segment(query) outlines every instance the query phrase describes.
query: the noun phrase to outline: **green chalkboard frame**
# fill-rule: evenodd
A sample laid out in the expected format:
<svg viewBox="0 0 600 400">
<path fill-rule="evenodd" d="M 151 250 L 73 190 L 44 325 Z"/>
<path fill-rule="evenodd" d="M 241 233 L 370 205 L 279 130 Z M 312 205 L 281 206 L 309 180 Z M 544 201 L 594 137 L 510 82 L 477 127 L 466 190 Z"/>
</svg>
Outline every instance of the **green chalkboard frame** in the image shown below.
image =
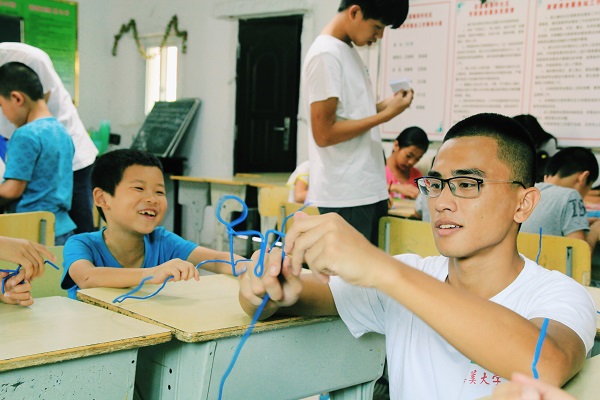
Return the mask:
<svg viewBox="0 0 600 400">
<path fill-rule="evenodd" d="M 79 78 L 78 73 L 79 69 L 78 48 L 78 3 L 64 0 L 17 0 L 15 1 L 0 1 L 0 14 L 19 17 L 23 19 L 24 33 L 24 43 L 37 47 L 45 51 L 50 57 L 57 72 L 76 105 L 79 103 Z"/>
</svg>

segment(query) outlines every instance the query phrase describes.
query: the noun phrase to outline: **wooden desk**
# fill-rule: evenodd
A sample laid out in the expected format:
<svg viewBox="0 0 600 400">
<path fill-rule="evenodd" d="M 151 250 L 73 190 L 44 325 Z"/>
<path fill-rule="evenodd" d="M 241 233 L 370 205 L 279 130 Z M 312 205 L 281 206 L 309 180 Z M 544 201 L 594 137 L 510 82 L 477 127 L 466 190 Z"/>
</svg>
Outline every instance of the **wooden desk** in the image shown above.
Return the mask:
<svg viewBox="0 0 600 400">
<path fill-rule="evenodd" d="M 204 219 L 204 208 L 210 205 L 216 206 L 223 195 L 234 195 L 247 202 L 257 207 L 258 190 L 265 187 L 285 186 L 290 173 L 266 173 L 264 174 L 241 174 L 231 177 L 198 177 L 172 176 L 174 187 L 174 233 L 182 236 L 189 240 L 223 251 L 228 249 L 225 238 L 226 228 L 215 219 L 215 243 L 202 243 L 201 234 Z M 221 215 L 225 220 L 229 220 L 232 211 L 242 211 L 241 206 L 234 202 L 226 202 L 222 210 Z M 185 219 L 193 221 L 192 231 L 184 232 L 182 224 L 183 212 L 183 205 L 190 214 Z M 247 187 L 258 189 L 252 199 L 247 198 Z"/>
<path fill-rule="evenodd" d="M 144 399 L 217 399 L 221 379 L 229 364 L 242 334 L 252 319 L 242 311 L 238 301 L 238 283 L 234 278 L 222 275 L 202 276 L 199 282 L 193 281 L 170 283 L 156 296 L 146 300 L 129 300 L 113 305 L 112 300 L 127 290 L 122 289 L 86 289 L 78 292 L 78 299 L 172 329 L 177 340 L 140 352 L 137 384 Z M 307 318 L 294 317 L 274 319 L 257 323 L 224 386 L 224 399 L 295 399 L 334 390 L 346 399 L 371 399 L 373 382 L 382 374 L 385 356 L 384 336 L 371 333 L 355 340 L 338 317 Z M 148 294 L 157 287 L 151 284 L 142 290 Z"/>
<path fill-rule="evenodd" d="M 138 348 L 166 342 L 171 339 L 171 332 L 166 329 L 63 297 L 38 298 L 33 305 L 27 308 L 0 304 L 0 379 L 0 398 L 22 399 L 43 398 L 49 399 L 70 398 L 96 398 L 115 399 L 132 398 L 134 386 Z"/>
<path fill-rule="evenodd" d="M 597 399 L 599 391 L 598 386 L 598 382 L 600 379 L 600 356 L 596 356 L 586 360 L 583 369 L 562 387 L 577 399 L 583 400 L 588 399 Z"/>
<path fill-rule="evenodd" d="M 416 208 L 415 209 L 416 201 L 411 199 L 395 199 L 392 208 L 388 210 L 388 215 L 407 218 L 414 216 Z"/>
</svg>

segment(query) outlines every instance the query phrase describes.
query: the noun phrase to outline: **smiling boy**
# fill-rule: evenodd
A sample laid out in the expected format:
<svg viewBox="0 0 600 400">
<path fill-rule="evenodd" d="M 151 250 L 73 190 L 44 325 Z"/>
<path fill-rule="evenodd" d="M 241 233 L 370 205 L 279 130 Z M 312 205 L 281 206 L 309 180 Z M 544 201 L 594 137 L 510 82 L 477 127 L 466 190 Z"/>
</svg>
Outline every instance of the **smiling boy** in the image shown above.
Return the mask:
<svg viewBox="0 0 600 400">
<path fill-rule="evenodd" d="M 472 399 L 490 395 L 496 385 L 509 379 L 513 371 L 531 375 L 535 349 L 544 319 L 550 319 L 536 369 L 541 379 L 553 385 L 562 385 L 580 370 L 593 344 L 596 328 L 594 304 L 586 290 L 575 281 L 559 272 L 547 270 L 518 254 L 516 242 L 520 224 L 526 220 L 538 202 L 540 194 L 534 186 L 535 150 L 529 135 L 510 118 L 494 114 L 479 114 L 461 121 L 449 130 L 438 152 L 429 175 L 418 180 L 421 193 L 427 196 L 434 239 L 441 256 L 424 258 L 411 254 L 392 257 L 370 244 L 354 229 L 335 214 L 316 216 L 296 215 L 294 224 L 286 236 L 285 251 L 292 256 L 280 266 L 280 257 L 270 257 L 262 279 L 247 272 L 240 277 L 240 303 L 249 315 L 253 314 L 266 292 L 271 296 L 262 318 L 275 314 L 339 315 L 356 337 L 368 332 L 385 333 L 391 399 Z M 302 263 L 307 263 L 314 274 L 300 275 Z"/>
<path fill-rule="evenodd" d="M 78 288 L 105 287 L 125 288 L 138 285 L 142 279 L 152 276 L 146 283 L 159 284 L 172 275 L 174 281 L 199 279 L 199 273 L 195 266 L 204 260 L 230 260 L 230 254 L 201 247 L 170 232 L 159 226 L 166 212 L 167 204 L 164 179 L 161 163 L 155 156 L 139 150 L 122 149 L 107 153 L 97 158 L 92 173 L 93 199 L 99 213 L 106 222 L 106 227 L 100 231 L 75 235 L 68 240 L 64 249 L 64 273 L 62 287 L 68 290 L 69 297 L 75 298 Z M 203 268 L 211 272 L 231 274 L 231 265 L 224 262 L 205 263 Z M 236 255 L 235 260 L 242 259 Z"/>
</svg>

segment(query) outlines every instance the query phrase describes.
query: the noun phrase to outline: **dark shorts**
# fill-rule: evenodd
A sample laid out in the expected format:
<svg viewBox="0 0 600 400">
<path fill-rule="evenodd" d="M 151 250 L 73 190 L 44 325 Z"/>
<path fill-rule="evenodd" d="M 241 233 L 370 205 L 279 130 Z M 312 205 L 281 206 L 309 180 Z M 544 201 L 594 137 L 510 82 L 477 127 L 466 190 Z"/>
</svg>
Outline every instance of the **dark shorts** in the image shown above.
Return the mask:
<svg viewBox="0 0 600 400">
<path fill-rule="evenodd" d="M 360 232 L 373 244 L 377 246 L 378 244 L 379 226 L 379 221 L 381 217 L 387 216 L 388 210 L 388 200 L 382 200 L 382 201 L 372 204 L 360 206 L 335 208 L 323 207 L 319 207 L 319 212 L 322 214 L 333 212 L 338 214 L 351 225 Z"/>
</svg>

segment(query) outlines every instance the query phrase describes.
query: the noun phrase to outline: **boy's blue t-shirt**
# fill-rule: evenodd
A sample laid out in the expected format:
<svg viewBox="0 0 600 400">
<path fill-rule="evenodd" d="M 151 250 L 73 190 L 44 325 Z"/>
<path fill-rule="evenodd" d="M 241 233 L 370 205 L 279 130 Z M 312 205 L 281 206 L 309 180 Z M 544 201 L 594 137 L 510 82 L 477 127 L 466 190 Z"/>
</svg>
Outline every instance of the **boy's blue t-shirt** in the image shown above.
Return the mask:
<svg viewBox="0 0 600 400">
<path fill-rule="evenodd" d="M 13 179 L 27 181 L 27 185 L 20 199 L 9 207 L 10 212 L 51 211 L 55 216 L 55 235 L 60 236 L 73 230 L 77 227 L 67 214 L 71 207 L 73 184 L 73 177 L 72 166 L 74 151 L 74 145 L 64 126 L 53 117 L 48 117 L 35 120 L 18 128 L 8 142 L 6 168 L 3 179 Z"/>
<path fill-rule="evenodd" d="M 123 268 L 110 252 L 103 238 L 104 229 L 100 231 L 78 234 L 69 238 L 65 244 L 63 252 L 64 261 L 63 265 L 64 269 L 61 287 L 67 290 L 69 297 L 75 299 L 76 293 L 79 288 L 72 280 L 68 274 L 69 267 L 76 261 L 83 259 L 90 261 L 94 266 Z M 186 260 L 198 244 L 184 239 L 173 233 L 166 230 L 162 227 L 157 227 L 150 234 L 144 235 L 145 254 L 142 268 L 149 268 L 154 267 L 176 258 Z"/>
</svg>

